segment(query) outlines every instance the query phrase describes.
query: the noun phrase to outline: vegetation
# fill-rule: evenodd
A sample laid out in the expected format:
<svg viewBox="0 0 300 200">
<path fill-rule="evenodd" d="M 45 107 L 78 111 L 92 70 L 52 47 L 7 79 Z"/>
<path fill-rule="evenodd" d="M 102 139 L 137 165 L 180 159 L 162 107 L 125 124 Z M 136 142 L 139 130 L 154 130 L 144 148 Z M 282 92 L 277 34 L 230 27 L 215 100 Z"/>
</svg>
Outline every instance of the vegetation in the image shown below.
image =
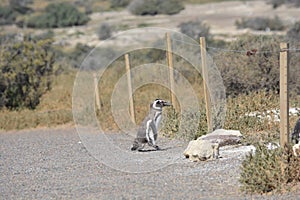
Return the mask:
<svg viewBox="0 0 300 200">
<path fill-rule="evenodd" d="M 33 3 L 33 0 L 9 0 L 9 7 L 13 10 L 21 14 L 26 14 L 32 11 L 32 9 L 28 6 Z"/>
<path fill-rule="evenodd" d="M 34 28 L 50 28 L 50 30 L 42 34 L 22 37 L 10 34 L 0 38 L 0 129 L 11 130 L 47 126 L 51 127 L 68 123 L 72 123 L 72 90 L 77 70 L 93 47 L 79 43 L 74 47 L 66 49 L 53 45 L 53 38 L 55 34 L 51 28 L 80 25 L 88 22 L 87 14 L 91 12 L 113 8 L 121 9 L 127 6 L 130 11 L 138 15 L 173 14 L 180 12 L 183 8 L 181 1 L 173 0 L 117 0 L 95 1 L 71 0 L 64 3 L 54 4 L 49 1 L 40 5 L 38 1 L 18 0 L 12 0 L 6 5 L 1 4 L 0 11 L 0 24 L 11 24 L 21 21 L 20 26 L 27 25 Z M 223 50 L 213 50 L 208 48 L 222 75 L 227 94 L 227 107 L 224 128 L 240 130 L 244 135 L 243 144 L 255 144 L 257 150 L 246 157 L 242 164 L 240 181 L 242 185 L 241 190 L 250 193 L 267 193 L 277 191 L 284 191 L 300 181 L 299 159 L 292 155 L 290 146 L 269 150 L 264 146 L 269 142 L 277 142 L 279 138 L 279 122 L 276 121 L 279 107 L 279 43 L 286 39 L 292 42 L 293 47 L 299 45 L 300 23 L 296 22 L 288 31 L 286 38 L 277 36 L 254 36 L 245 35 L 227 44 Z M 191 84 L 199 98 L 200 111 L 192 111 L 182 114 L 171 108 L 167 108 L 160 131 L 165 137 L 189 140 L 194 139 L 206 133 L 207 127 L 202 85 L 202 78 L 188 62 L 178 56 L 174 55 L 175 69 L 181 73 Z M 96 114 L 105 131 L 111 130 L 115 131 L 119 129 L 111 112 L 111 96 L 115 85 L 126 72 L 124 66 L 124 57 L 122 56 L 111 64 L 105 71 L 99 82 L 99 86 L 102 110 Z M 157 97 L 169 99 L 169 90 L 162 86 L 154 84 L 148 84 L 137 89 L 133 95 L 135 103 L 136 121 L 138 125 L 148 111 L 148 103 Z M 146 63 L 166 64 L 166 55 L 165 51 L 154 49 L 143 49 L 129 52 L 131 67 L 140 66 Z M 298 76 L 300 72 L 299 52 L 290 52 L 290 88 L 291 92 L 290 101 L 291 107 L 300 107 L 299 100 L 300 89 Z M 258 30 L 281 30 L 285 28 L 281 20 L 276 18 L 263 18 L 243 19 L 236 24 L 240 27 Z M 198 20 L 180 24 L 179 28 L 184 33 L 197 40 L 202 36 L 206 37 L 208 42 L 213 41 L 209 26 Z M 101 40 L 111 37 L 112 29 L 108 24 L 102 23 L 97 33 Z M 116 48 L 102 48 L 94 51 L 101 51 L 106 59 L 113 59 L 116 55 Z M 100 59 L 96 57 L 86 61 L 89 70 L 95 69 Z M 180 128 L 182 119 L 198 124 L 197 130 L 191 130 L 189 124 Z M 290 116 L 290 123 L 292 128 L 298 116 Z M 192 3 L 205 2 L 208 0 L 187 0 Z M 142 22 L 137 26 L 144 27 L 150 25 Z M 142 74 L 138 74 L 138 78 L 142 79 Z M 38 13 L 45 10 L 44 14 Z M 85 7 L 85 13 L 82 12 Z"/>
<path fill-rule="evenodd" d="M 0 6 L 0 25 L 4 25 L 13 24 L 15 23 L 18 16 L 21 15 L 27 14 L 31 12 L 32 12 L 32 10 L 28 5 L 32 3 L 32 0 L 10 0 L 8 5 L 6 5 Z"/>
<path fill-rule="evenodd" d="M 137 15 L 149 15 L 166 14 L 171 15 L 179 13 L 180 11 L 184 9 L 184 5 L 183 5 L 182 1 L 178 0 L 134 0 L 129 4 L 128 8 L 131 13 Z"/>
<path fill-rule="evenodd" d="M 254 18 L 242 18 L 242 19 L 235 22 L 236 25 L 238 29 L 240 29 L 249 28 L 253 30 L 264 31 L 281 31 L 285 29 L 285 27 L 282 21 L 278 16 L 273 17 L 275 18 L 258 17 Z"/>
<path fill-rule="evenodd" d="M 45 9 L 45 13 L 38 15 L 30 17 L 27 21 L 20 22 L 19 25 L 23 26 L 23 22 L 24 23 L 29 27 L 34 28 L 53 28 L 64 27 L 82 25 L 86 24 L 89 20 L 89 17 L 85 14 L 78 11 L 76 7 L 71 4 L 67 3 L 52 3 L 54 4 L 49 4 Z"/>
<path fill-rule="evenodd" d="M 72 51 L 68 54 L 66 56 L 71 64 L 73 68 L 80 68 L 80 66 L 83 61 L 93 48 L 89 46 L 84 44 L 78 43 L 73 51 Z"/>
<path fill-rule="evenodd" d="M 239 95 L 239 94 L 262 90 L 271 91 L 279 91 L 279 53 L 279 48 L 280 38 L 273 36 L 248 36 L 246 35 L 237 40 L 230 43 L 228 48 L 238 52 L 221 51 L 213 57 L 222 75 L 226 90 L 227 95 Z"/>
<path fill-rule="evenodd" d="M 1 60 L 0 64 L 1 76 L 1 87 L 0 106 L 4 106 L 10 109 L 20 108 L 24 107 L 33 109 L 40 103 L 40 98 L 51 86 L 51 76 L 53 71 L 54 55 L 51 49 L 52 40 L 44 40 L 34 41 L 27 39 L 23 41 L 11 41 L 1 44 L 0 55 Z"/>
<path fill-rule="evenodd" d="M 132 0 L 110 0 L 111 9 L 112 8 L 123 8 L 127 7 Z"/>
<path fill-rule="evenodd" d="M 286 0 L 288 1 L 284 0 L 269 0 L 268 3 L 272 5 L 274 9 L 275 9 L 281 6 L 282 5 L 286 4 L 289 5 L 296 7 L 300 7 L 300 1 L 298 0 Z"/>
<path fill-rule="evenodd" d="M 291 146 L 287 146 L 283 148 L 273 144 L 274 149 L 268 149 L 265 144 L 258 143 L 254 146 L 256 147 L 256 151 L 250 153 L 242 163 L 240 181 L 242 184 L 241 190 L 250 193 L 256 193 L 263 194 L 273 192 L 280 192 L 285 191 L 292 187 L 292 185 L 300 181 L 299 179 L 300 171 L 299 169 L 300 159 L 293 155 Z"/>
<path fill-rule="evenodd" d="M 112 35 L 112 28 L 109 24 L 104 22 L 104 23 L 101 24 L 97 32 L 97 33 L 99 40 L 105 40 L 111 37 Z"/>
<path fill-rule="evenodd" d="M 292 41 L 293 42 L 299 41 L 300 39 L 300 21 L 297 22 L 288 30 L 287 35 L 288 40 Z"/>
<path fill-rule="evenodd" d="M 201 21 L 199 20 L 194 20 L 196 21 L 192 21 L 181 23 L 179 26 L 181 32 L 198 41 L 200 37 L 204 37 L 208 40 L 210 40 L 212 36 L 211 35 L 209 31 L 210 31 L 210 27 Z"/>
<path fill-rule="evenodd" d="M 40 102 L 34 110 L 25 108 L 20 109 L 16 110 L 9 110 L 3 107 L 0 112 L 0 130 L 26 129 L 30 128 L 43 127 L 54 127 L 60 125 L 64 125 L 73 123 L 72 106 L 72 93 L 74 80 L 76 75 L 76 71 L 70 71 L 67 73 L 65 72 L 57 76 L 53 80 L 51 87 L 51 90 L 47 90 L 40 98 Z"/>
<path fill-rule="evenodd" d="M 0 25 L 14 24 L 13 23 L 15 22 L 16 18 L 16 14 L 12 9 L 11 7 L 7 6 L 3 7 L 0 7 Z"/>
</svg>

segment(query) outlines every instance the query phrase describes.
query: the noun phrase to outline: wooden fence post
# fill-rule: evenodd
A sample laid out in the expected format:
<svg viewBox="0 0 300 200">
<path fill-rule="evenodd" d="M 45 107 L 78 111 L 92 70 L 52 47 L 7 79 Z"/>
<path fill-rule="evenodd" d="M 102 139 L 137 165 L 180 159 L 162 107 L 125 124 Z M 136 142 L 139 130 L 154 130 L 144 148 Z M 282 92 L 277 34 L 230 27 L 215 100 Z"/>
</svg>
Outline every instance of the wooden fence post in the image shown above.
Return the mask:
<svg viewBox="0 0 300 200">
<path fill-rule="evenodd" d="M 171 89 L 171 102 L 174 107 L 176 111 L 178 111 L 178 107 L 176 103 L 176 98 L 174 92 L 174 71 L 173 60 L 172 49 L 170 33 L 168 32 L 166 33 L 167 49 L 167 59 L 169 70 L 170 87 Z"/>
<path fill-rule="evenodd" d="M 288 86 L 289 74 L 289 54 L 288 50 L 289 48 L 289 44 L 287 43 L 280 43 L 280 143 L 281 147 L 282 147 L 289 142 L 289 90 Z"/>
<path fill-rule="evenodd" d="M 129 55 L 127 54 L 125 54 L 125 63 L 126 67 L 127 77 L 128 93 L 129 95 L 130 111 L 131 119 L 135 124 L 135 112 L 133 98 L 132 88 L 131 77 L 130 64 L 129 59 Z"/>
<path fill-rule="evenodd" d="M 100 98 L 99 94 L 98 81 L 96 73 L 93 73 L 94 80 L 95 94 L 95 100 L 97 108 L 100 112 L 101 109 Z"/>
<path fill-rule="evenodd" d="M 209 94 L 209 92 L 207 86 L 208 76 L 206 58 L 206 44 L 205 37 L 200 37 L 200 45 L 201 55 L 202 71 L 203 83 L 205 100 L 206 104 L 206 112 L 207 120 L 208 132 L 214 131 L 213 130 L 212 124 L 211 107 L 211 100 Z"/>
</svg>

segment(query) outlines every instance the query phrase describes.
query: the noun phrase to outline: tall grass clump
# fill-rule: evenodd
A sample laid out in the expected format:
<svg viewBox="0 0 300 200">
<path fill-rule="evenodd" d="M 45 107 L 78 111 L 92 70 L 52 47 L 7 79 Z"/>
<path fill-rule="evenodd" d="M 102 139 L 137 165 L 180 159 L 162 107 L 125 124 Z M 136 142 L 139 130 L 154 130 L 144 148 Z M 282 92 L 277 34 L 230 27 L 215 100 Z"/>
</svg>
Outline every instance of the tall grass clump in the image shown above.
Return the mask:
<svg viewBox="0 0 300 200">
<path fill-rule="evenodd" d="M 16 110 L 9 110 L 5 108 L 0 109 L 0 130 L 9 130 L 24 129 L 42 127 L 52 127 L 72 123 L 73 119 L 72 110 L 72 92 L 74 80 L 76 75 L 76 71 L 63 71 L 65 72 L 57 76 L 53 80 L 52 85 L 52 89 L 43 94 L 40 98 L 40 102 L 35 109 L 24 108 Z"/>
<path fill-rule="evenodd" d="M 163 119 L 161 131 L 164 136 L 169 138 L 173 138 L 182 139 L 187 141 L 196 139 L 201 136 L 207 134 L 207 126 L 206 115 L 204 106 L 202 106 L 202 107 L 199 111 L 191 110 L 184 113 L 179 113 L 173 108 L 166 109 L 166 112 L 163 113 Z M 184 124 L 180 122 L 184 122 L 182 121 L 187 122 Z M 195 127 L 193 126 L 196 125 Z"/>
</svg>

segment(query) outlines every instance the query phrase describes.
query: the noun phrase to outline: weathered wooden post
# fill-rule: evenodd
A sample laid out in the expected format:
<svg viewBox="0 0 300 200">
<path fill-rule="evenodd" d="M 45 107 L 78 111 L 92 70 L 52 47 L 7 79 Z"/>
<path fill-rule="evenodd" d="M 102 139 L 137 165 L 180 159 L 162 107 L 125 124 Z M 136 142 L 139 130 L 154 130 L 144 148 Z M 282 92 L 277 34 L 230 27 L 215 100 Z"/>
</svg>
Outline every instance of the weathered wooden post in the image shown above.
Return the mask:
<svg viewBox="0 0 300 200">
<path fill-rule="evenodd" d="M 94 83 L 95 95 L 95 100 L 97 108 L 100 112 L 101 109 L 100 98 L 98 85 L 98 81 L 96 73 L 93 74 L 94 79 Z"/>
<path fill-rule="evenodd" d="M 131 120 L 135 123 L 135 114 L 133 98 L 132 88 L 131 77 L 130 64 L 129 59 L 129 55 L 127 54 L 125 54 L 125 61 L 127 76 L 128 93 L 129 95 L 130 111 Z"/>
<path fill-rule="evenodd" d="M 178 107 L 176 102 L 176 98 L 174 92 L 174 73 L 173 58 L 172 49 L 170 33 L 167 32 L 166 34 L 167 48 L 167 61 L 169 69 L 170 88 L 172 90 L 170 91 L 171 97 L 171 102 L 174 107 L 176 111 L 178 111 Z"/>
<path fill-rule="evenodd" d="M 289 90 L 288 86 L 289 74 L 289 45 L 288 43 L 280 43 L 280 143 L 281 147 L 282 147 L 289 142 Z"/>
<path fill-rule="evenodd" d="M 208 76 L 207 68 L 206 55 L 206 44 L 205 37 L 200 37 L 200 45 L 201 55 L 202 71 L 203 83 L 205 100 L 206 104 L 206 112 L 207 120 L 208 132 L 212 132 L 213 130 L 212 123 L 211 106 L 211 101 L 209 93 L 207 86 Z"/>
</svg>

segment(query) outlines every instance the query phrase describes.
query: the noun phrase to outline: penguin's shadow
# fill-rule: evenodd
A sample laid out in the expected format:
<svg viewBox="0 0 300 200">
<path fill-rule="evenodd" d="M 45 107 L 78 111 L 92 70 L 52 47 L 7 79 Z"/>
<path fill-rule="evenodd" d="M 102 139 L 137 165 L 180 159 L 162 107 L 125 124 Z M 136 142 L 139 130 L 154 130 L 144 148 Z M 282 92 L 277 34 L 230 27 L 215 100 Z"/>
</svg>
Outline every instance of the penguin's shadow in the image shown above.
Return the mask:
<svg viewBox="0 0 300 200">
<path fill-rule="evenodd" d="M 166 147 L 168 148 L 163 148 L 158 150 L 154 149 L 143 149 L 137 151 L 139 152 L 150 152 L 161 151 L 165 151 L 172 148 L 173 147 Z"/>
</svg>

